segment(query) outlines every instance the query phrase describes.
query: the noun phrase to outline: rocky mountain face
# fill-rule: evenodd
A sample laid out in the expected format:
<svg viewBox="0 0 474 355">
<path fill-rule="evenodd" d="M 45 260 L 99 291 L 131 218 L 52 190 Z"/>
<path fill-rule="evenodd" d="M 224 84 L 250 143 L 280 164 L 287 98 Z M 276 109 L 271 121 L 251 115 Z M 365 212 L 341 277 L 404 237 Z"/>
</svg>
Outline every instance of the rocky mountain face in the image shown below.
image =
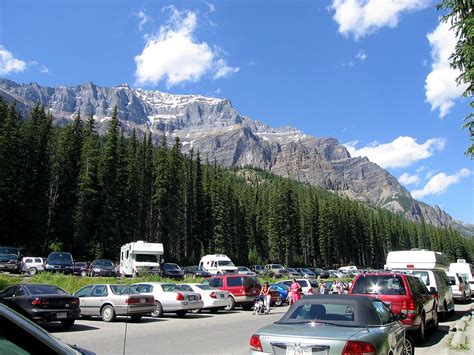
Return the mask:
<svg viewBox="0 0 474 355">
<path fill-rule="evenodd" d="M 0 79 L 0 96 L 9 101 L 15 100 L 19 109 L 26 112 L 37 103 L 45 106 L 59 124 L 69 121 L 79 109 L 83 117 L 93 115 L 103 130 L 114 108 L 117 105 L 119 117 L 126 131 L 136 128 L 138 132 L 152 132 L 158 140 L 163 134 L 180 137 L 184 150 L 193 149 L 224 166 L 253 166 L 323 188 L 353 199 L 404 214 L 409 220 L 424 221 L 437 226 L 453 226 L 468 236 L 474 236 L 474 226 L 457 221 L 438 207 L 433 207 L 413 199 L 408 191 L 400 185 L 396 178 L 366 158 L 351 157 L 346 148 L 334 138 L 319 138 L 307 135 L 292 127 L 273 128 L 264 123 L 239 114 L 228 99 L 209 98 L 197 95 L 174 95 L 155 91 L 132 89 L 127 85 L 108 88 L 89 83 L 75 86 L 42 87 L 35 83 L 21 85 L 6 79 Z"/>
</svg>

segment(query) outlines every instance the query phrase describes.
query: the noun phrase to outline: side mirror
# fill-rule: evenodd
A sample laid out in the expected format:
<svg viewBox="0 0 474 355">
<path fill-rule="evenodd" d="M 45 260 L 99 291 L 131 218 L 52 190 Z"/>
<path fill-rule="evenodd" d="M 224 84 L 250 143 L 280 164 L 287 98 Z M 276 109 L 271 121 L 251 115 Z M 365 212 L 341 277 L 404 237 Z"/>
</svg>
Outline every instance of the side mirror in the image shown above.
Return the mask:
<svg viewBox="0 0 474 355">
<path fill-rule="evenodd" d="M 437 289 L 436 291 L 435 287 L 430 287 L 429 291 L 431 295 L 432 294 L 433 295 L 437 293 Z"/>
<path fill-rule="evenodd" d="M 403 313 L 400 313 L 395 315 L 395 319 L 400 321 L 405 319 L 407 318 L 407 314 Z"/>
</svg>

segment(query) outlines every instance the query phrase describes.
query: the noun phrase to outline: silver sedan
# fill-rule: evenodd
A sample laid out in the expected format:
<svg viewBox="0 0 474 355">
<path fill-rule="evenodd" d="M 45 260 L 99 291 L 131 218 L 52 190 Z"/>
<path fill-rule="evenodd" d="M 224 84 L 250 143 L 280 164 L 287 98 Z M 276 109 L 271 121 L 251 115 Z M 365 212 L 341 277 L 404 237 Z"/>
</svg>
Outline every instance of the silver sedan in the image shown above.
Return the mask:
<svg viewBox="0 0 474 355">
<path fill-rule="evenodd" d="M 104 321 L 109 322 L 114 321 L 117 316 L 130 316 L 135 321 L 140 320 L 142 316 L 152 313 L 155 309 L 154 300 L 153 296 L 140 295 L 128 285 L 100 284 L 96 285 L 89 285 L 85 286 L 75 293 L 74 295 L 80 298 L 81 317 L 101 316 Z"/>
<path fill-rule="evenodd" d="M 334 295 L 320 295 L 316 296 L 308 296 L 292 305 L 285 315 L 277 322 L 259 329 L 250 339 L 250 354 L 258 355 L 269 354 L 307 355 L 312 354 L 325 355 L 356 354 L 413 354 L 413 345 L 409 338 L 405 338 L 405 328 L 399 320 L 404 317 L 394 315 L 386 304 L 377 299 L 364 296 Z"/>
</svg>

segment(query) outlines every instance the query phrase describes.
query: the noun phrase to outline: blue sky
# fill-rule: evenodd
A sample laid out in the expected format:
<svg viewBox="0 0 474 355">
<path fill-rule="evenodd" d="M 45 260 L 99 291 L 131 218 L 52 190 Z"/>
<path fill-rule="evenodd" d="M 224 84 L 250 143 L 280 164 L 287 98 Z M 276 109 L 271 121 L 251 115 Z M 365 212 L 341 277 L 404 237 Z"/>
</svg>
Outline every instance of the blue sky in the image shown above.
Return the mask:
<svg viewBox="0 0 474 355">
<path fill-rule="evenodd" d="M 447 26 L 439 25 L 439 16 L 431 0 L 346 0 L 316 1 L 308 0 L 140 1 L 84 0 L 80 1 L 0 0 L 0 76 L 20 82 L 37 82 L 42 85 L 77 84 L 90 81 L 106 87 L 128 82 L 131 86 L 185 94 L 191 93 L 230 98 L 240 113 L 275 126 L 291 125 L 310 135 L 335 137 L 348 148 L 352 155 L 363 155 L 390 171 L 418 199 L 441 207 L 456 218 L 474 224 L 473 165 L 464 153 L 469 143 L 467 131 L 461 129 L 463 117 L 468 113 L 468 101 L 459 98 L 462 88 L 455 85 L 456 72 L 449 68 L 448 59 L 456 39 Z"/>
</svg>

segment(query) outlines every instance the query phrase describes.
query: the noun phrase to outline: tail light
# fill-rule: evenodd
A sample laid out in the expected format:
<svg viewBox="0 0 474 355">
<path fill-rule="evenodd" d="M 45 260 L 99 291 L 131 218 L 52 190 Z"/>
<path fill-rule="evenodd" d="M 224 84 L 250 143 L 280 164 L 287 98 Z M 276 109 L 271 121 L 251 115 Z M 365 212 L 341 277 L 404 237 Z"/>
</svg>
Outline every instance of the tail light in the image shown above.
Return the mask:
<svg viewBox="0 0 474 355">
<path fill-rule="evenodd" d="M 436 292 L 434 294 L 433 292 L 433 296 L 437 301 L 439 298 L 439 294 L 440 293 Z"/>
<path fill-rule="evenodd" d="M 313 294 L 313 291 L 311 287 L 308 291 L 308 294 Z"/>
<path fill-rule="evenodd" d="M 80 300 L 78 299 L 73 299 L 69 302 L 73 305 L 78 305 L 80 304 Z"/>
<path fill-rule="evenodd" d="M 136 304 L 140 303 L 140 299 L 138 298 L 127 298 L 125 301 L 126 304 Z"/>
<path fill-rule="evenodd" d="M 210 295 L 210 297 L 215 299 L 216 297 L 217 299 L 217 296 L 215 292 L 211 292 Z"/>
<path fill-rule="evenodd" d="M 412 299 L 409 299 L 402 302 L 401 309 L 402 311 L 406 311 L 409 314 L 417 314 L 416 308 L 416 304 L 415 303 Z"/>
<path fill-rule="evenodd" d="M 45 299 L 37 298 L 36 298 L 32 301 L 32 305 L 38 306 L 43 305 L 48 305 L 49 303 L 49 301 Z"/>
<path fill-rule="evenodd" d="M 177 293 L 176 300 L 180 301 L 184 301 L 184 297 L 183 294 L 179 293 Z"/>
<path fill-rule="evenodd" d="M 256 351 L 263 352 L 263 349 L 261 344 L 260 339 L 258 335 L 252 335 L 250 339 L 250 349 Z"/>
<path fill-rule="evenodd" d="M 375 351 L 376 351 L 374 344 L 358 341 L 348 341 L 345 346 L 342 352 L 342 355 L 351 355 L 355 354 L 362 355 L 360 354 L 367 355 L 375 355 Z"/>
<path fill-rule="evenodd" d="M 155 301 L 154 297 L 147 297 L 146 300 L 147 303 L 154 304 Z"/>
</svg>

